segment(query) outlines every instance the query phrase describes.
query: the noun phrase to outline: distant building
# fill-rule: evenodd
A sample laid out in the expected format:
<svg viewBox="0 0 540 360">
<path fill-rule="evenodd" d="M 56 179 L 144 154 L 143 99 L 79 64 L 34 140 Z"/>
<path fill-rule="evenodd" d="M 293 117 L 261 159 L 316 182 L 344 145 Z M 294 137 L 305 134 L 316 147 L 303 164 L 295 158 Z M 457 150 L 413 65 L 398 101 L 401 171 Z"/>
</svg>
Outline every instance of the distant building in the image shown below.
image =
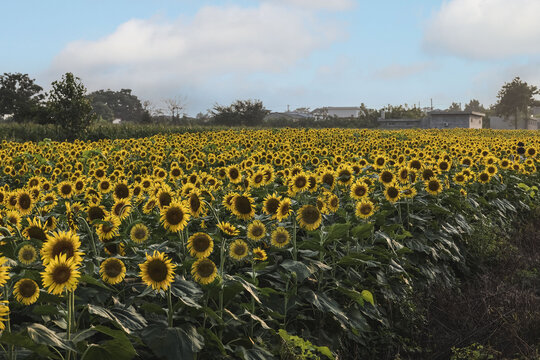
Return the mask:
<svg viewBox="0 0 540 360">
<path fill-rule="evenodd" d="M 529 119 L 524 118 L 519 118 L 517 124 L 517 128 L 513 117 L 506 119 L 502 117 L 494 116 L 490 117 L 489 122 L 489 127 L 492 129 L 516 129 L 538 130 L 538 122 L 540 121 L 540 117 L 536 118 L 533 114 Z"/>
<path fill-rule="evenodd" d="M 485 113 L 466 111 L 440 111 L 439 110 L 429 112 L 427 117 L 419 119 L 386 119 L 384 114 L 377 120 L 381 128 L 390 129 L 425 128 L 423 129 L 434 128 L 442 129 L 447 128 L 482 128 L 482 121 Z"/>
<path fill-rule="evenodd" d="M 429 128 L 467 128 L 482 129 L 482 121 L 485 114 L 483 113 L 472 111 L 433 111 L 429 113 Z"/>
<path fill-rule="evenodd" d="M 314 116 L 316 120 L 320 120 L 334 117 L 341 118 L 356 118 L 362 115 L 365 115 L 361 107 L 321 107 L 323 108 L 318 108 L 312 111 L 312 115 Z"/>
<path fill-rule="evenodd" d="M 284 120 L 297 121 L 301 119 L 311 119 L 315 117 L 311 114 L 310 113 L 296 112 L 272 112 L 265 117 L 265 120 L 284 119 Z"/>
</svg>

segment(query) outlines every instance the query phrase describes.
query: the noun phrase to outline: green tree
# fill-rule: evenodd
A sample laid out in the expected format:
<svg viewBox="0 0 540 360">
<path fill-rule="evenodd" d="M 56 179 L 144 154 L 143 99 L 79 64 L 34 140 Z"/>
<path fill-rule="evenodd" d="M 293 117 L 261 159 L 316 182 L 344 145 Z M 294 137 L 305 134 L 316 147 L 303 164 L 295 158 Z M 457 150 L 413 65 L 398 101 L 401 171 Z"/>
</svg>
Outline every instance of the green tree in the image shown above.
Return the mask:
<svg viewBox="0 0 540 360">
<path fill-rule="evenodd" d="M 145 113 L 147 113 L 138 97 L 132 94 L 132 89 L 121 89 L 120 91 L 106 90 L 99 90 L 91 93 L 88 96 L 95 114 L 106 120 L 112 121 L 116 118 L 120 119 L 124 121 L 141 122 L 147 120 Z"/>
<path fill-rule="evenodd" d="M 510 121 L 510 117 L 514 116 L 514 125 L 517 130 L 518 126 L 518 122 L 520 113 L 527 114 L 528 112 L 528 107 L 535 104 L 536 100 L 534 98 L 535 95 L 540 93 L 536 86 L 529 85 L 525 82 L 521 81 L 520 77 L 515 77 L 512 82 L 503 85 L 497 96 L 498 101 L 495 107 L 497 114 L 505 117 L 507 121 Z"/>
<path fill-rule="evenodd" d="M 465 105 L 464 110 L 470 112 L 474 111 L 475 112 L 479 112 L 486 113 L 487 110 L 486 110 L 482 104 L 480 104 L 479 100 L 475 99 L 471 99 L 469 103 Z"/>
<path fill-rule="evenodd" d="M 452 104 L 450 106 L 447 110 L 448 111 L 461 111 L 462 109 L 461 110 L 461 105 L 460 103 L 452 102 Z"/>
<path fill-rule="evenodd" d="M 49 93 L 47 104 L 48 113 L 54 123 L 62 129 L 67 139 L 72 140 L 83 135 L 95 118 L 95 114 L 92 111 L 92 107 L 89 100 L 86 96 L 86 88 L 79 78 L 68 72 L 64 75 L 60 81 L 54 81 L 52 84 L 52 89 Z"/>
<path fill-rule="evenodd" d="M 35 80 L 30 78 L 28 74 L 14 73 L 5 73 L 0 76 L 0 115 L 6 115 L 13 114 L 13 121 L 30 121 L 42 114 L 40 110 L 41 102 L 44 98 L 41 86 L 35 84 Z"/>
<path fill-rule="evenodd" d="M 407 104 L 403 105 L 394 106 L 390 105 L 385 109 L 385 117 L 391 119 L 418 119 L 424 117 L 423 111 L 419 108 L 415 106 L 411 108 Z M 370 113 L 368 109 L 364 110 L 365 106 L 363 103 L 361 107 L 365 115 Z M 377 116 L 381 113 L 378 111 Z"/>
<path fill-rule="evenodd" d="M 270 111 L 266 109 L 261 100 L 239 100 L 228 106 L 223 106 L 216 104 L 211 111 L 213 117 L 213 121 L 216 125 L 233 126 L 257 126 L 262 124 L 265 117 Z"/>
</svg>

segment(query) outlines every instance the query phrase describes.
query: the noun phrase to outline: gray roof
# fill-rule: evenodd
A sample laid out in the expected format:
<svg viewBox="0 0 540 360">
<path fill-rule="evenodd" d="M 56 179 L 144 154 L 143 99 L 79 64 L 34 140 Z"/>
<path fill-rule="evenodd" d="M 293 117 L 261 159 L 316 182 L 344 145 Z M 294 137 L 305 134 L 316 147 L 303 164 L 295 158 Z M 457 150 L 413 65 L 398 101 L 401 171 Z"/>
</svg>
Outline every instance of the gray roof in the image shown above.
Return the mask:
<svg viewBox="0 0 540 360">
<path fill-rule="evenodd" d="M 397 122 L 409 122 L 413 121 L 420 122 L 424 119 L 403 118 L 388 118 L 382 119 L 384 118 L 379 118 L 378 121 L 384 122 L 382 121 Z"/>
<path fill-rule="evenodd" d="M 484 117 L 487 114 L 483 113 L 474 111 L 446 111 L 437 110 L 427 113 L 430 115 L 472 115 Z"/>
</svg>

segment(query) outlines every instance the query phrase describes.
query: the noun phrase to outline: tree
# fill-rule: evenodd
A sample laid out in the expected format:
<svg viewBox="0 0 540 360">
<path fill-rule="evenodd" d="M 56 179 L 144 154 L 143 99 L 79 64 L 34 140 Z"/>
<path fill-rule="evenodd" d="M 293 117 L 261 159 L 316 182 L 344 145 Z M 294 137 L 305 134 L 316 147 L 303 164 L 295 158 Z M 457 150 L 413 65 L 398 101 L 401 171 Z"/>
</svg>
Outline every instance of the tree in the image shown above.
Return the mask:
<svg viewBox="0 0 540 360">
<path fill-rule="evenodd" d="M 13 114 L 13 121 L 30 121 L 42 113 L 39 108 L 41 107 L 41 102 L 44 98 L 42 91 L 42 87 L 36 84 L 34 79 L 30 79 L 29 74 L 14 73 L 5 73 L 0 76 L 0 115 L 4 115 Z"/>
<path fill-rule="evenodd" d="M 52 84 L 52 89 L 49 93 L 47 104 L 49 115 L 56 125 L 62 128 L 68 140 L 72 140 L 81 135 L 91 124 L 95 117 L 89 100 L 86 96 L 86 89 L 79 78 L 68 72 L 64 75 L 60 81 L 54 81 Z"/>
<path fill-rule="evenodd" d="M 486 110 L 480 102 L 476 99 L 471 99 L 469 103 L 465 105 L 464 110 L 468 112 L 473 112 L 471 111 L 486 113 L 487 110 Z"/>
<path fill-rule="evenodd" d="M 535 103 L 534 95 L 539 94 L 538 88 L 535 86 L 530 86 L 525 82 L 521 81 L 520 77 L 515 77 L 512 82 L 503 85 L 497 96 L 498 100 L 497 104 L 494 106 L 498 115 L 502 115 L 508 121 L 511 116 L 514 115 L 514 125 L 517 130 L 518 124 L 519 114 L 521 113 L 528 114 L 528 107 Z"/>
<path fill-rule="evenodd" d="M 107 120 L 111 121 L 118 118 L 124 121 L 140 122 L 147 119 L 145 113 L 147 113 L 137 96 L 133 95 L 131 89 L 122 89 L 118 91 L 109 90 L 98 90 L 88 95 L 95 114 Z"/>
<path fill-rule="evenodd" d="M 261 100 L 239 100 L 228 106 L 223 106 L 216 104 L 211 111 L 215 125 L 235 126 L 256 126 L 262 124 L 263 120 L 270 111 L 266 109 Z"/>
<path fill-rule="evenodd" d="M 406 103 L 405 105 L 401 105 L 395 106 L 390 105 L 385 109 L 385 117 L 392 119 L 401 119 L 405 118 L 412 119 L 418 119 L 423 117 L 424 115 L 423 111 L 418 107 L 414 106 L 410 109 Z M 362 110 L 366 115 L 370 113 L 370 110 L 366 108 L 364 104 L 362 104 L 361 107 Z M 377 116 L 381 113 L 378 111 Z"/>
<path fill-rule="evenodd" d="M 448 109 L 446 110 L 449 111 L 461 111 L 461 105 L 460 103 L 452 102 L 452 103 Z"/>
<path fill-rule="evenodd" d="M 185 98 L 179 97 L 176 97 L 172 98 L 164 99 L 163 101 L 167 108 L 170 114 L 173 121 L 180 119 L 180 113 L 184 110 L 186 101 Z"/>
</svg>

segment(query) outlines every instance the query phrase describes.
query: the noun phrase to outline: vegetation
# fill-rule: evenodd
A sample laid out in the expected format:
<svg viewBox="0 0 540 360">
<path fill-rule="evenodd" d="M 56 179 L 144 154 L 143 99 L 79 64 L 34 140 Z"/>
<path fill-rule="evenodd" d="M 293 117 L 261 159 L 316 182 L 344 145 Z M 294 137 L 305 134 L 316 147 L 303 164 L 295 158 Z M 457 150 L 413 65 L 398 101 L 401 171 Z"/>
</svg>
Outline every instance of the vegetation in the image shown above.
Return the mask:
<svg viewBox="0 0 540 360">
<path fill-rule="evenodd" d="M 428 323 L 421 301 L 447 289 L 450 293 L 471 272 L 475 259 L 497 253 L 493 236 L 487 236 L 486 225 L 491 229 L 512 229 L 515 222 L 540 204 L 537 194 L 539 137 L 526 131 L 452 130 L 417 130 L 389 131 L 345 129 L 308 130 L 285 129 L 247 130 L 243 129 L 159 135 L 140 139 L 25 143 L 1 142 L 0 234 L 0 281 L 5 301 L 0 304 L 1 347 L 5 357 L 109 359 L 153 358 L 174 359 L 238 358 L 245 359 L 352 359 L 431 358 L 431 346 L 417 339 Z M 454 357 L 473 356 L 483 358 L 506 350 L 471 343 L 455 343 Z M 520 272 L 522 281 L 536 281 L 533 269 Z"/>
<path fill-rule="evenodd" d="M 495 107 L 497 114 L 501 115 L 507 118 L 514 117 L 514 125 L 517 130 L 519 118 L 520 113 L 527 114 L 528 112 L 528 107 L 536 103 L 534 96 L 540 93 L 536 86 L 529 85 L 518 77 L 515 77 L 512 82 L 503 85 L 497 96 L 498 101 Z"/>
</svg>

